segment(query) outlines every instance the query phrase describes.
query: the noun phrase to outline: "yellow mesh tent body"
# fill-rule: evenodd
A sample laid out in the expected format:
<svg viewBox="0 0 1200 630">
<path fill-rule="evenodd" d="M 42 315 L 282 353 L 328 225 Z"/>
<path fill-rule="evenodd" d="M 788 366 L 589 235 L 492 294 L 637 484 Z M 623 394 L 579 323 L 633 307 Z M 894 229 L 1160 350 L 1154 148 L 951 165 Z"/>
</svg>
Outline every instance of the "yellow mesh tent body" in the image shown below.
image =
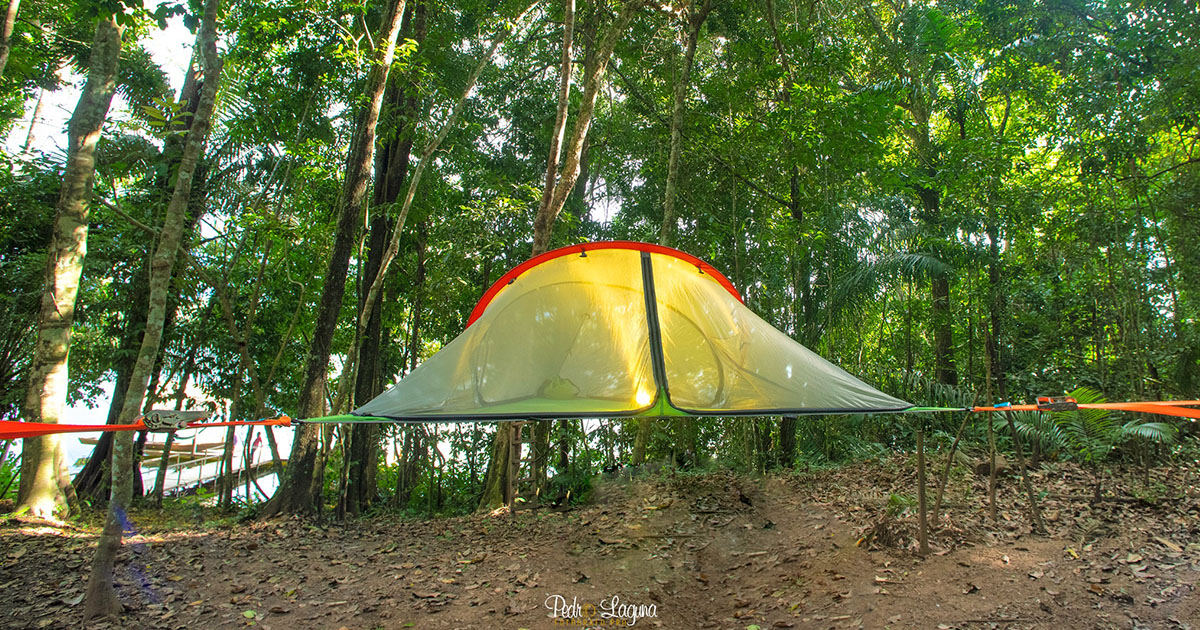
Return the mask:
<svg viewBox="0 0 1200 630">
<path fill-rule="evenodd" d="M 391 388 L 355 411 L 354 415 L 413 421 L 433 421 L 703 415 L 769 415 L 900 412 L 913 405 L 878 391 L 825 360 L 766 323 L 746 307 L 731 284 L 711 266 L 683 252 L 645 243 L 607 242 L 569 246 L 532 259 L 503 276 L 481 299 L 464 332 Z"/>
</svg>

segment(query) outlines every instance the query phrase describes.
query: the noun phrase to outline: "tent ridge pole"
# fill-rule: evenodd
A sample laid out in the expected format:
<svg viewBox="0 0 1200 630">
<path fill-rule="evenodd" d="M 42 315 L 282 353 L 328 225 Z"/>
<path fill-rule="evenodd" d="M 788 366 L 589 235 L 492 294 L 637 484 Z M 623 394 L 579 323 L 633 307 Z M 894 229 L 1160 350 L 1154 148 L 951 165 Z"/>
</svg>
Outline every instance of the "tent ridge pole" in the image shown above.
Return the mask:
<svg viewBox="0 0 1200 630">
<path fill-rule="evenodd" d="M 656 394 L 665 397 L 664 403 L 670 405 L 669 389 L 666 376 L 665 357 L 662 345 L 662 338 L 658 314 L 652 261 L 650 252 L 642 251 L 641 256 L 643 287 L 653 374 L 657 390 Z"/>
</svg>

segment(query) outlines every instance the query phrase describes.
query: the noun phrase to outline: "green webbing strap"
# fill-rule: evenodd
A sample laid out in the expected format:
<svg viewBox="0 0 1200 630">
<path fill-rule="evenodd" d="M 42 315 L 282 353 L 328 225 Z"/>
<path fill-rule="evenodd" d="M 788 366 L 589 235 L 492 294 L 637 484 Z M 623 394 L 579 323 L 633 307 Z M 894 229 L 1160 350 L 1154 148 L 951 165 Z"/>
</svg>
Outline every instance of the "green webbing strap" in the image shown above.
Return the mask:
<svg viewBox="0 0 1200 630">
<path fill-rule="evenodd" d="M 387 418 L 367 416 L 360 416 L 348 414 L 341 414 L 337 415 L 301 419 L 293 419 L 292 423 L 311 423 L 315 424 L 332 423 L 396 423 L 396 420 Z"/>
<path fill-rule="evenodd" d="M 971 408 L 959 407 L 912 407 L 905 410 L 901 413 L 926 413 L 949 412 L 971 411 Z"/>
</svg>

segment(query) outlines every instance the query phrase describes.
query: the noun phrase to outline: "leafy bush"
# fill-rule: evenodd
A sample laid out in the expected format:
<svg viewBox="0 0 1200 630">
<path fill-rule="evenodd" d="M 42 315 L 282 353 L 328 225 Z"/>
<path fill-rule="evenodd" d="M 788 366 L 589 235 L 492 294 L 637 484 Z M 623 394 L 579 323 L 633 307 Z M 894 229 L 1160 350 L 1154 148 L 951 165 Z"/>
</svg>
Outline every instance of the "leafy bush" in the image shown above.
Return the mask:
<svg viewBox="0 0 1200 630">
<path fill-rule="evenodd" d="M 1106 409 L 1080 409 L 1075 411 L 1050 413 L 1032 412 L 1013 413 L 1013 420 L 1019 435 L 1028 442 L 1034 442 L 1046 449 L 1059 449 L 1069 457 L 1079 462 L 1092 473 L 1094 480 L 1094 498 L 1100 497 L 1100 465 L 1123 445 L 1135 445 L 1143 448 L 1150 443 L 1169 444 L 1176 440 L 1177 430 L 1172 424 L 1136 418 L 1121 422 L 1118 415 Z M 1067 394 L 1082 404 L 1101 403 L 1107 402 L 1106 398 L 1093 388 L 1080 387 Z M 995 421 L 998 432 L 1008 423 L 1002 418 Z"/>
</svg>

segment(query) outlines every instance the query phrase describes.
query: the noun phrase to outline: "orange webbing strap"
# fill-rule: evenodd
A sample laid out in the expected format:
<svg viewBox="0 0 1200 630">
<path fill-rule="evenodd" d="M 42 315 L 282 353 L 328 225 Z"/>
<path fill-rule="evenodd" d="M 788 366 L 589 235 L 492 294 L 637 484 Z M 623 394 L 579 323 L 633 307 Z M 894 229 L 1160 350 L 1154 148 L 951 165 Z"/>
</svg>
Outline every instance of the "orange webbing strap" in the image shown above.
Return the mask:
<svg viewBox="0 0 1200 630">
<path fill-rule="evenodd" d="M 1134 403 L 1133 404 L 1163 406 L 1200 406 L 1200 400 L 1188 400 L 1186 401 L 1146 401 Z M 1127 403 L 1107 403 L 1110 404 L 1129 404 Z"/>
<path fill-rule="evenodd" d="M 1200 409 L 1196 409 L 1181 407 L 1172 405 L 1137 403 L 1112 403 L 1107 408 L 1126 411 L 1131 411 L 1196 419 L 1200 419 Z M 1085 404 L 1080 406 L 1086 408 Z"/>
<path fill-rule="evenodd" d="M 91 425 L 48 423 L 13 421 L 0 421 L 0 439 L 16 439 L 64 433 L 137 431 L 148 429 L 139 418 L 136 423 L 120 425 Z M 285 415 L 275 418 L 253 421 L 229 421 L 205 423 L 201 422 L 190 423 L 186 428 L 193 429 L 208 427 L 233 426 L 291 426 L 291 418 Z"/>
<path fill-rule="evenodd" d="M 123 425 L 86 425 L 32 422 L 12 421 L 0 421 L 0 439 L 15 439 L 41 436 L 60 433 L 120 431 L 133 431 L 146 429 L 139 419 L 138 423 Z"/>
<path fill-rule="evenodd" d="M 209 422 L 197 422 L 189 423 L 187 429 L 196 429 L 208 427 L 241 426 L 278 426 L 291 427 L 292 419 L 286 415 L 282 415 L 274 418 L 252 421 L 231 421 Z"/>
</svg>

